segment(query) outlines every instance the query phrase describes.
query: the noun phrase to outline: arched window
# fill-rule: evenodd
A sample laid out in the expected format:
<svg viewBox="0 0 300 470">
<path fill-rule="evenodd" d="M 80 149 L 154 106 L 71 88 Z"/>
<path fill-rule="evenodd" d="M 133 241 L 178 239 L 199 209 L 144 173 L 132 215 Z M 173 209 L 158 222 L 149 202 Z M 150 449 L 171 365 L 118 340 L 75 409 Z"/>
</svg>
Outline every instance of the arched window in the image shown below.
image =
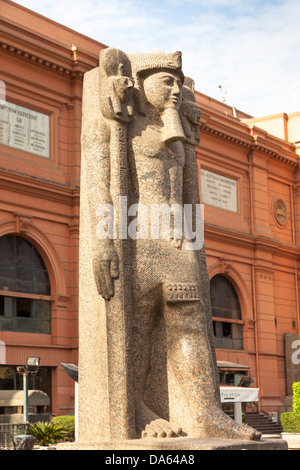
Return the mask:
<svg viewBox="0 0 300 470">
<path fill-rule="evenodd" d="M 30 242 L 23 238 L 15 235 L 6 235 L 0 238 L 0 331 L 9 331 L 51 334 L 51 305 L 50 296 L 51 292 L 48 272 L 44 262 L 38 251 Z"/>
<path fill-rule="evenodd" d="M 234 287 L 228 279 L 221 275 L 215 275 L 210 282 L 210 290 L 215 342 L 216 348 L 235 349 L 243 349 L 243 343 L 242 320 L 240 304 L 237 294 Z"/>
</svg>

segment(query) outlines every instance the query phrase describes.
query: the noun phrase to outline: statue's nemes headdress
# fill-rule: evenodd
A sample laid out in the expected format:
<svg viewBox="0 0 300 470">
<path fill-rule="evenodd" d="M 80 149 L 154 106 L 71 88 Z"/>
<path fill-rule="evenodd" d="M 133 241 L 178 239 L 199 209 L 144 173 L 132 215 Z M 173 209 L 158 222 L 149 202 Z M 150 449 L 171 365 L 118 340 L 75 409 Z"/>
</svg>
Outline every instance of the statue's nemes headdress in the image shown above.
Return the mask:
<svg viewBox="0 0 300 470">
<path fill-rule="evenodd" d="M 145 109 L 146 98 L 144 94 L 143 83 L 144 78 L 150 74 L 166 70 L 174 72 L 179 76 L 183 84 L 184 80 L 184 75 L 182 71 L 182 55 L 179 51 L 172 53 L 165 53 L 159 50 L 148 53 L 132 54 L 128 55 L 131 65 L 132 74 L 135 84 L 135 93 L 136 103 L 140 112 L 143 113 Z"/>
<path fill-rule="evenodd" d="M 132 69 L 133 79 L 140 76 L 143 77 L 149 74 L 149 73 L 158 72 L 162 70 L 168 70 L 176 72 L 180 77 L 183 83 L 184 77 L 182 70 L 182 55 L 179 51 L 172 53 L 165 54 L 161 51 L 154 51 L 149 53 L 133 54 L 129 55 L 130 60 Z"/>
</svg>

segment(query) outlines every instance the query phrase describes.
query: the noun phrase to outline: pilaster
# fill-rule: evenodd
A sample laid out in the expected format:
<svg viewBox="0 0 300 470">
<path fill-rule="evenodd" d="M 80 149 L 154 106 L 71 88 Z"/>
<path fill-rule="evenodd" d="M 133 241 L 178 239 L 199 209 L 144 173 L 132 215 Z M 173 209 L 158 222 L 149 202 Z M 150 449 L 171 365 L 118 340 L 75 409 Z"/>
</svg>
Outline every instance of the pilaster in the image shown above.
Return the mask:
<svg viewBox="0 0 300 470">
<path fill-rule="evenodd" d="M 257 265 L 254 270 L 255 274 L 256 311 L 256 315 L 258 342 L 258 352 L 259 370 L 265 373 L 260 377 L 261 397 L 261 405 L 262 409 L 268 405 L 279 405 L 279 396 L 274 394 L 274 390 L 279 390 L 278 375 L 278 367 L 277 334 L 276 328 L 278 323 L 275 316 L 274 295 L 274 282 L 273 278 L 274 270 L 271 266 Z"/>
</svg>

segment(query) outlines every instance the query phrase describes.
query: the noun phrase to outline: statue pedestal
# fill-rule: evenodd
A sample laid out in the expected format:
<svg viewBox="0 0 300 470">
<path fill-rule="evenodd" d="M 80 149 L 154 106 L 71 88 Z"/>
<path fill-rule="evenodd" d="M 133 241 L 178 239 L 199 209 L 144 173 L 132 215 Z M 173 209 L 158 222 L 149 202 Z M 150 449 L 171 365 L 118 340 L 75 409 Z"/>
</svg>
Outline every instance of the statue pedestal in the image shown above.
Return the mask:
<svg viewBox="0 0 300 470">
<path fill-rule="evenodd" d="M 180 438 L 158 439 L 140 439 L 120 441 L 100 442 L 80 442 L 61 444 L 57 445 L 57 450 L 105 450 L 109 451 L 114 450 L 153 451 L 185 451 L 220 450 L 288 450 L 288 446 L 285 440 L 279 439 L 263 439 L 258 441 L 244 440 L 209 438 L 198 438 L 178 437 Z"/>
</svg>

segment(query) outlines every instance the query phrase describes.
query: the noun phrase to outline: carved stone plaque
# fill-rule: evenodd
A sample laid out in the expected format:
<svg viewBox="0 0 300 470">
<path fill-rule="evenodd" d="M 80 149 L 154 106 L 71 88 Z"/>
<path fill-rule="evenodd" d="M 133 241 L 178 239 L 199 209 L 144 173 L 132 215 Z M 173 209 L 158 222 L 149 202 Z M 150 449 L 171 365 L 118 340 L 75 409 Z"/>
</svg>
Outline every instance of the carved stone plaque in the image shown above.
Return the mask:
<svg viewBox="0 0 300 470">
<path fill-rule="evenodd" d="M 284 225 L 286 223 L 287 219 L 287 207 L 283 199 L 279 198 L 277 198 L 274 200 L 273 207 L 274 215 L 276 220 L 280 225 Z"/>
<path fill-rule="evenodd" d="M 5 145 L 41 156 L 48 158 L 49 152 L 50 119 L 48 115 L 11 103 L 4 101 L 0 102 L 0 144 Z"/>
<path fill-rule="evenodd" d="M 201 172 L 201 184 L 202 202 L 216 207 L 234 212 L 238 212 L 237 199 L 237 184 L 236 180 L 226 177 L 225 176 L 202 169 Z"/>
</svg>

